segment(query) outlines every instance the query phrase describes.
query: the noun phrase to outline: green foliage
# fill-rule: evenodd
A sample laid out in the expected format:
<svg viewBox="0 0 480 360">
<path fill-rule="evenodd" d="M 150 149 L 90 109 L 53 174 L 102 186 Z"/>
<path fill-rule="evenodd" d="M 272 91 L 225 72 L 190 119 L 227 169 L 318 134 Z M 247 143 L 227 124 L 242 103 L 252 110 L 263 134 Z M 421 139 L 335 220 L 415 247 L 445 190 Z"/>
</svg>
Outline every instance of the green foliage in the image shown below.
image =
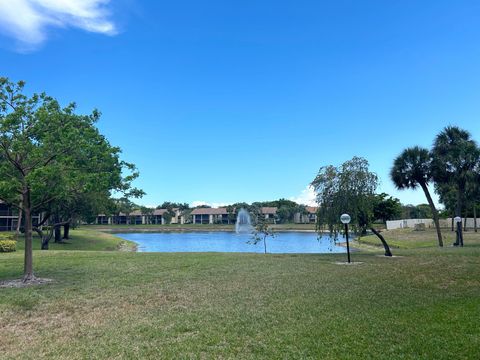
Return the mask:
<svg viewBox="0 0 480 360">
<path fill-rule="evenodd" d="M 0 252 L 12 252 L 16 251 L 16 241 L 12 240 L 6 240 L 0 239 Z"/>
<path fill-rule="evenodd" d="M 278 208 L 277 211 L 276 215 L 279 223 L 286 223 L 293 219 L 297 206 L 295 203 L 295 207 L 290 207 L 286 205 L 283 205 Z"/>
<path fill-rule="evenodd" d="M 427 149 L 416 146 L 416 147 L 406 149 L 394 160 L 394 164 L 390 174 L 392 181 L 398 189 L 415 189 L 420 186 L 424 193 L 430 208 L 431 216 L 433 219 L 436 227 L 439 246 L 443 247 L 443 242 L 438 217 L 438 213 L 428 188 L 428 184 L 433 178 L 433 168 L 431 154 Z"/>
<path fill-rule="evenodd" d="M 175 215 L 176 215 L 174 211 L 170 209 L 169 209 L 162 215 L 164 220 L 166 224 L 170 224 Z"/>
<path fill-rule="evenodd" d="M 256 209 L 260 209 L 262 207 L 276 207 L 277 209 L 276 217 L 278 223 L 286 223 L 293 222 L 295 213 L 302 211 L 303 205 L 300 205 L 293 201 L 281 198 L 281 199 L 273 201 L 257 202 L 252 203 L 252 207 Z"/>
<path fill-rule="evenodd" d="M 446 207 L 451 208 L 455 207 L 455 215 L 460 216 L 464 215 L 465 206 L 475 202 L 480 198 L 480 192 L 478 189 L 478 181 L 480 178 L 480 150 L 468 131 L 462 129 L 454 126 L 448 126 L 436 136 L 432 150 L 432 169 L 433 177 L 436 183 L 436 189 L 440 196 Z"/>
<path fill-rule="evenodd" d="M 157 209 L 178 209 L 182 212 L 190 209 L 190 207 L 188 203 L 184 203 L 170 202 L 167 201 L 158 206 L 157 205 Z"/>
<path fill-rule="evenodd" d="M 384 223 L 388 220 L 392 220 L 396 219 L 401 215 L 402 211 L 402 207 L 399 199 L 392 197 L 385 193 L 374 195 L 373 202 L 374 202 L 373 206 L 374 218 L 376 220 L 380 219 Z"/>
<path fill-rule="evenodd" d="M 62 108 L 58 101 L 45 94 L 35 94 L 29 97 L 23 94 L 24 82 L 12 83 L 6 78 L 0 78 L 0 199 L 6 203 L 20 206 L 26 215 L 25 230 L 26 251 L 25 256 L 25 280 L 33 279 L 31 241 L 31 215 L 33 211 L 46 213 L 46 218 L 53 213 L 57 222 L 60 219 L 87 218 L 100 209 L 102 203 L 106 203 L 112 192 L 118 192 L 125 196 L 141 196 L 144 192 L 132 187 L 131 183 L 139 175 L 134 165 L 120 160 L 120 149 L 111 145 L 95 126 L 101 114 L 95 109 L 88 115 L 75 114 L 76 106 L 74 102 Z"/>
<path fill-rule="evenodd" d="M 420 204 L 415 206 L 415 205 L 408 204 L 401 207 L 401 218 L 404 219 L 430 219 L 434 216 L 433 215 L 431 207 L 427 204 Z"/>
<path fill-rule="evenodd" d="M 340 222 L 340 215 L 347 212 L 352 218 L 351 226 L 354 231 L 359 232 L 364 232 L 366 228 L 374 219 L 375 191 L 378 185 L 378 178 L 376 174 L 369 171 L 369 165 L 367 160 L 359 157 L 355 157 L 338 167 L 330 166 L 322 167 L 314 180 L 311 184 L 317 193 L 317 202 L 319 206 L 318 217 L 318 226 L 327 226 L 330 232 L 336 235 L 343 227 Z"/>
<path fill-rule="evenodd" d="M 255 245 L 260 242 L 263 242 L 264 246 L 264 252 L 266 255 L 267 251 L 267 238 L 269 237 L 274 238 L 275 234 L 263 217 L 260 217 L 257 221 L 254 230 L 252 234 L 252 238 L 250 242 L 251 243 Z"/>
<path fill-rule="evenodd" d="M 394 161 L 394 163 L 390 173 L 390 176 L 393 182 L 398 189 L 415 189 L 419 186 L 427 185 L 431 180 L 432 176 L 431 171 L 431 158 L 428 149 L 427 149 L 416 146 L 404 150 Z"/>
<path fill-rule="evenodd" d="M 475 141 L 471 137 L 470 132 L 454 126 L 449 126 L 439 133 L 435 139 L 432 151 L 432 172 L 436 183 L 445 184 L 449 183 L 461 188 L 465 186 L 471 175 L 477 166 L 480 159 L 480 152 Z"/>
</svg>

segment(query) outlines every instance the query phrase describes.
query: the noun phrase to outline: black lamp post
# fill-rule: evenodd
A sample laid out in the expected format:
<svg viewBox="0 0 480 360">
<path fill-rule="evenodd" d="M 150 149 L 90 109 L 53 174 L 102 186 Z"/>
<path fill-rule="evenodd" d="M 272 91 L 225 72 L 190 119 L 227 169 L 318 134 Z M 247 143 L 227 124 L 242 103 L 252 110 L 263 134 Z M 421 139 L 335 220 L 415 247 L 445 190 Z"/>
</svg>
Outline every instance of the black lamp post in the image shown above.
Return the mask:
<svg viewBox="0 0 480 360">
<path fill-rule="evenodd" d="M 345 225 L 345 234 L 346 238 L 347 250 L 348 263 L 352 262 L 351 261 L 350 256 L 349 243 L 348 224 L 350 223 L 351 219 L 350 215 L 346 214 L 342 214 L 340 218 L 341 222 Z"/>
</svg>

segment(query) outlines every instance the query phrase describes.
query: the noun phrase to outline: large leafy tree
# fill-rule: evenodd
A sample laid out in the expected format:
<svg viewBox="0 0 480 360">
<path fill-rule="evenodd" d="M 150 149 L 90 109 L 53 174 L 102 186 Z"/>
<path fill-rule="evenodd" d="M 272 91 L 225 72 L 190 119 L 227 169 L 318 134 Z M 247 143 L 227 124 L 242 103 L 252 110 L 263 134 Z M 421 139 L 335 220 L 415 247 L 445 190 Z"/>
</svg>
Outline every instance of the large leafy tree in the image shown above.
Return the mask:
<svg viewBox="0 0 480 360">
<path fill-rule="evenodd" d="M 390 173 L 390 176 L 393 182 L 398 189 L 417 189 L 419 186 L 423 191 L 426 197 L 432 212 L 433 218 L 437 233 L 438 243 L 441 248 L 443 245 L 443 241 L 439 221 L 438 213 L 428 188 L 428 183 L 432 181 L 431 160 L 429 150 L 416 146 L 404 150 L 394 161 L 394 163 Z"/>
<path fill-rule="evenodd" d="M 455 126 L 449 126 L 445 128 L 436 136 L 432 150 L 432 174 L 435 182 L 446 187 L 449 185 L 454 187 L 456 194 L 456 200 L 455 215 L 462 218 L 466 197 L 467 183 L 474 173 L 480 158 L 480 151 L 476 143 L 471 137 L 470 133 L 467 131 Z M 457 230 L 457 238 L 454 244 L 463 246 L 463 241 L 462 226 L 460 225 Z"/>
<path fill-rule="evenodd" d="M 401 203 L 400 203 L 399 199 L 392 197 L 385 193 L 377 194 L 373 198 L 374 204 L 373 210 L 374 212 L 374 217 L 376 220 L 380 220 L 384 223 L 389 220 L 397 219 L 401 215 L 402 209 Z"/>
<path fill-rule="evenodd" d="M 366 159 L 359 157 L 356 157 L 344 163 L 340 167 L 330 166 L 322 167 L 311 184 L 317 193 L 317 201 L 319 209 L 317 218 L 319 227 L 327 226 L 331 234 L 335 235 L 343 229 L 340 220 L 341 214 L 346 213 L 350 215 L 352 220 L 351 225 L 354 231 L 361 234 L 366 232 L 368 228 L 379 238 L 385 249 L 385 256 L 392 256 L 389 246 L 383 236 L 374 228 L 373 223 L 375 219 L 374 209 L 377 202 L 375 194 L 379 182 L 376 174 L 369 171 L 369 164 Z"/>
<path fill-rule="evenodd" d="M 24 282 L 35 279 L 33 270 L 32 213 L 60 207 L 59 204 L 69 202 L 74 207 L 76 197 L 98 191 L 118 191 L 126 193 L 131 190 L 131 181 L 138 175 L 135 171 L 124 178 L 121 173 L 127 168 L 134 171 L 134 166 L 123 162 L 119 159 L 120 149 L 111 146 L 105 138 L 100 135 L 94 124 L 101 115 L 96 111 L 89 115 L 75 115 L 75 105 L 71 104 L 64 108 L 54 99 L 44 94 L 35 94 L 29 97 L 23 94 L 24 82 L 13 83 L 5 78 L 0 78 L 0 200 L 20 209 L 24 215 L 25 243 Z"/>
</svg>

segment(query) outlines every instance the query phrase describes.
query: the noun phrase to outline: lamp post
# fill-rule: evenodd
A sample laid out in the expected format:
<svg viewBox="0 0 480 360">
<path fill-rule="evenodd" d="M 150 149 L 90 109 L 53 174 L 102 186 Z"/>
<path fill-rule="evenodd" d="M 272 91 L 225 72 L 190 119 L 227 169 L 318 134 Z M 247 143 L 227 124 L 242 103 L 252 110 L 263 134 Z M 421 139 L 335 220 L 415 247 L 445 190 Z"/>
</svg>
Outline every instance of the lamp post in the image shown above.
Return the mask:
<svg viewBox="0 0 480 360">
<path fill-rule="evenodd" d="M 460 216 L 456 216 L 454 219 L 454 221 L 456 224 L 456 242 L 452 245 L 456 246 L 461 245 L 459 246 L 463 246 L 463 237 L 461 231 L 462 222 L 462 218 Z"/>
<path fill-rule="evenodd" d="M 350 215 L 346 214 L 342 214 L 340 218 L 341 222 L 345 225 L 345 234 L 346 238 L 347 250 L 348 263 L 352 262 L 351 261 L 350 256 L 349 243 L 348 224 L 350 223 L 351 219 Z"/>
</svg>

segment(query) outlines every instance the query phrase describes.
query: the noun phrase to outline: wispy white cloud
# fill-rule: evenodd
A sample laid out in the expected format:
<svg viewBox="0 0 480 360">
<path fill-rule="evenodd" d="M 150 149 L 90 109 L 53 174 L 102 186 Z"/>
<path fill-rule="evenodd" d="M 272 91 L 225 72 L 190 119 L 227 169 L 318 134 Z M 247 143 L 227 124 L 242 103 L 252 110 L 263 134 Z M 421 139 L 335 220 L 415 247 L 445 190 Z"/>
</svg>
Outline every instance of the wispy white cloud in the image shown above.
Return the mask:
<svg viewBox="0 0 480 360">
<path fill-rule="evenodd" d="M 312 186 L 307 186 L 298 196 L 294 197 L 290 197 L 290 200 L 296 202 L 296 203 L 305 205 L 310 206 L 316 206 L 316 194 Z"/>
<path fill-rule="evenodd" d="M 110 0 L 0 0 L 0 31 L 5 35 L 12 37 L 17 40 L 21 50 L 30 50 L 34 49 L 47 40 L 50 28 L 63 28 L 72 27 L 81 29 L 86 31 L 109 35 L 113 35 L 117 33 L 117 29 L 110 18 L 110 13 L 108 7 Z"/>
<path fill-rule="evenodd" d="M 205 206 L 209 206 L 214 208 L 223 207 L 230 205 L 231 205 L 231 203 L 215 202 L 209 203 L 211 202 L 201 201 L 193 201 L 190 205 L 190 207 Z"/>
</svg>

